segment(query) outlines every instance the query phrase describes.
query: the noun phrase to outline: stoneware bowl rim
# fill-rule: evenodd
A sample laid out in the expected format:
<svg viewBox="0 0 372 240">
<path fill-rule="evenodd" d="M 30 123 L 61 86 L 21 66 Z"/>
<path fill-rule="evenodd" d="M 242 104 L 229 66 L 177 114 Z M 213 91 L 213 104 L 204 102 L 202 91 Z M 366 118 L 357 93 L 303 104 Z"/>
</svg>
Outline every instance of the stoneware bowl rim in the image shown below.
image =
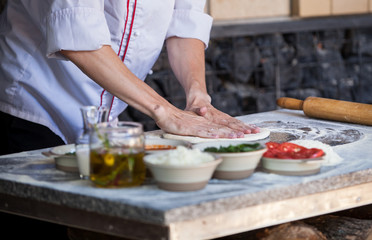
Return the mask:
<svg viewBox="0 0 372 240">
<path fill-rule="evenodd" d="M 214 154 L 210 154 L 214 157 L 214 160 L 212 161 L 196 164 L 190 165 L 172 165 L 160 164 L 152 163 L 148 161 L 148 158 L 156 157 L 157 154 L 163 154 L 161 153 L 158 153 L 147 156 L 145 156 L 144 159 L 145 164 L 149 165 L 151 167 L 155 167 L 167 169 L 183 169 L 187 170 L 188 169 L 203 168 L 207 168 L 212 166 L 217 165 L 222 162 L 222 158 L 221 157 Z"/>
<path fill-rule="evenodd" d="M 263 153 L 267 151 L 267 147 L 264 145 L 258 142 L 240 141 L 215 141 L 211 142 L 199 143 L 193 145 L 192 148 L 200 149 L 202 151 L 209 146 L 212 147 L 221 146 L 225 144 L 223 143 L 234 145 L 247 143 L 245 144 L 252 144 L 259 143 L 262 148 L 257 150 L 245 152 L 207 152 L 213 154 L 214 154 L 221 157 L 234 157 L 247 156 L 259 154 Z"/>
<path fill-rule="evenodd" d="M 315 158 L 311 158 L 297 159 L 290 159 L 284 158 L 286 159 L 276 158 L 262 157 L 262 160 L 266 161 L 270 161 L 286 163 L 286 164 L 291 163 L 295 164 L 308 163 L 317 163 L 321 164 L 325 159 L 325 153 L 323 156 Z"/>
</svg>

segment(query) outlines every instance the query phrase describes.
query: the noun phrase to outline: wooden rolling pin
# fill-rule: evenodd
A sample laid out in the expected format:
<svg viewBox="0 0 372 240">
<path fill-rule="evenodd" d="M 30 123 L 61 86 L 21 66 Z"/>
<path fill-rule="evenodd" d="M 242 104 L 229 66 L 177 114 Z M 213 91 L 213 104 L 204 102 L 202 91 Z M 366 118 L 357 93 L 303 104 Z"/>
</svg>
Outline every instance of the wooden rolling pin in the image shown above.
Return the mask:
<svg viewBox="0 0 372 240">
<path fill-rule="evenodd" d="M 282 97 L 277 100 L 277 105 L 283 108 L 291 109 L 296 110 L 302 110 L 309 117 L 337 121 L 360 124 L 372 126 L 372 105 L 370 104 L 357 103 L 353 102 L 337 100 L 315 97 L 307 97 L 304 101 L 292 98 Z"/>
</svg>

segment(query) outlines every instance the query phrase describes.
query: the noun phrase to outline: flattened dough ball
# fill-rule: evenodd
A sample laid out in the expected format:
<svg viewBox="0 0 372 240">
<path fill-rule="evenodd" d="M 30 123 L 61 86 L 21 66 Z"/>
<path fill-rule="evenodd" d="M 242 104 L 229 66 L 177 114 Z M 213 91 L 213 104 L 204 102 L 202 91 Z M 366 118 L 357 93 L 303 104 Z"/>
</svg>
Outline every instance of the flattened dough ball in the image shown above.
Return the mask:
<svg viewBox="0 0 372 240">
<path fill-rule="evenodd" d="M 205 138 L 190 136 L 177 135 L 168 133 L 163 133 L 163 138 L 169 139 L 173 139 L 187 141 L 193 144 L 197 143 L 215 141 L 254 141 L 264 139 L 270 135 L 270 130 L 263 128 L 261 128 L 259 133 L 245 134 L 244 138 L 231 138 L 233 139 L 227 138 Z"/>
</svg>

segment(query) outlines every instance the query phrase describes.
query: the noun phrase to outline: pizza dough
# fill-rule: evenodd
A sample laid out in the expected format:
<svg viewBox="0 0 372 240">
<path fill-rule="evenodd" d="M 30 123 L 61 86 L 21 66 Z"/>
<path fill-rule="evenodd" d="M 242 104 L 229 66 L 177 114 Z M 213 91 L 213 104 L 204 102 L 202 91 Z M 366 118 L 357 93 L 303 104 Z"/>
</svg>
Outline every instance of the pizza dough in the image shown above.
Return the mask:
<svg viewBox="0 0 372 240">
<path fill-rule="evenodd" d="M 187 141 L 194 144 L 197 143 L 205 142 L 218 141 L 254 141 L 264 139 L 270 135 L 270 131 L 268 129 L 262 128 L 261 128 L 259 133 L 251 134 L 245 134 L 245 138 L 231 138 L 233 139 L 227 138 L 205 138 L 190 136 L 186 136 L 178 135 L 167 133 L 163 133 L 163 138 L 180 140 Z"/>
</svg>

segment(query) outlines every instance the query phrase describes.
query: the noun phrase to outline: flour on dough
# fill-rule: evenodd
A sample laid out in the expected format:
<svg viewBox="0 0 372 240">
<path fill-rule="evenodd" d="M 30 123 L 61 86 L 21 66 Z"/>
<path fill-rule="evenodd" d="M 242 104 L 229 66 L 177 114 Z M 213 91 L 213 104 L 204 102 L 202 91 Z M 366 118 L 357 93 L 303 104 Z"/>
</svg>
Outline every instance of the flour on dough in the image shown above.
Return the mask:
<svg viewBox="0 0 372 240">
<path fill-rule="evenodd" d="M 261 128 L 259 133 L 251 134 L 245 134 L 245 138 L 231 138 L 233 139 L 227 138 L 203 138 L 199 137 L 187 136 L 178 135 L 167 133 L 163 133 L 163 138 L 181 140 L 187 141 L 193 144 L 198 143 L 204 142 L 219 141 L 254 141 L 264 139 L 270 135 L 270 130 L 263 128 Z"/>
</svg>

